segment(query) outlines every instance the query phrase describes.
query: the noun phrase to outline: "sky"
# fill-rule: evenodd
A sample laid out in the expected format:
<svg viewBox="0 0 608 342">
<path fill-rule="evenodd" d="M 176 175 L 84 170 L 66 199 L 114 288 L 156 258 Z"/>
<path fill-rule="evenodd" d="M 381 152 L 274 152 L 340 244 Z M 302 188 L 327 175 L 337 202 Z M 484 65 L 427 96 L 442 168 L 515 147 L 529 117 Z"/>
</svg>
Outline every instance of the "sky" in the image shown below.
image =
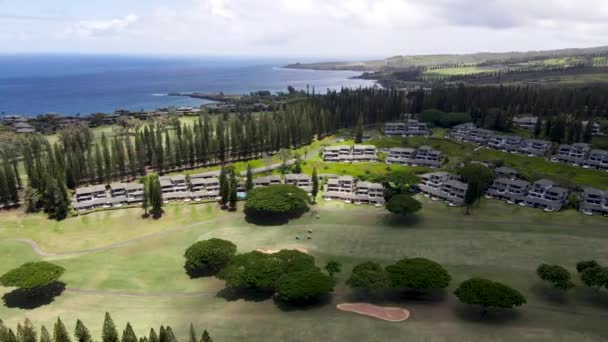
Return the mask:
<svg viewBox="0 0 608 342">
<path fill-rule="evenodd" d="M 360 59 L 412 54 L 465 53 L 487 51 L 523 51 L 608 45 L 608 0 L 104 0 L 100 1 L 78 0 L 0 0 L 0 53 L 80 53 L 230 56 L 256 56 L 329 59 Z"/>
</svg>

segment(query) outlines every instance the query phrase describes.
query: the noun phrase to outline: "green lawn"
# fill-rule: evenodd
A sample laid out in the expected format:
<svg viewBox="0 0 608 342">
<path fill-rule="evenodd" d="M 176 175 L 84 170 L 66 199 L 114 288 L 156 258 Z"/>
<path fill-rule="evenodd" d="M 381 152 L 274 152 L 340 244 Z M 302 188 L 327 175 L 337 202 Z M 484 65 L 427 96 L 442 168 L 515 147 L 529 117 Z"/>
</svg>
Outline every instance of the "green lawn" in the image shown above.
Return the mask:
<svg viewBox="0 0 608 342">
<path fill-rule="evenodd" d="M 452 76 L 459 75 L 476 74 L 486 72 L 490 72 L 498 69 L 492 68 L 488 68 L 473 66 L 468 66 L 466 67 L 445 68 L 441 69 L 429 70 L 425 72 L 425 75 L 439 75 Z"/>
<path fill-rule="evenodd" d="M 542 262 L 561 264 L 573 271 L 575 261 L 591 257 L 608 264 L 608 220 L 600 217 L 588 217 L 574 211 L 551 213 L 509 205 L 496 201 L 486 201 L 469 216 L 464 216 L 462 208 L 453 208 L 421 198 L 425 205 L 419 214 L 407 220 L 396 220 L 380 208 L 321 201 L 310 213 L 283 226 L 261 227 L 245 222 L 242 214 L 221 212 L 212 204 L 166 207 L 166 216 L 156 222 L 140 219 L 141 210 L 135 209 L 96 213 L 55 224 L 37 217 L 25 218 L 15 214 L 8 218 L 2 217 L 2 222 L 24 222 L 21 226 L 0 227 L 0 252 L 4 257 L 0 272 L 4 272 L 22 262 L 41 259 L 26 244 L 5 239 L 16 237 L 29 237 L 40 243 L 47 252 L 59 252 L 99 246 L 155 232 L 166 232 L 112 249 L 88 254 L 49 258 L 67 269 L 64 277 L 68 290 L 50 304 L 31 310 L 25 310 L 0 306 L 0 317 L 12 327 L 26 316 L 48 326 L 59 314 L 72 332 L 76 317 L 81 319 L 99 337 L 104 311 L 110 311 L 120 329 L 130 320 L 138 334 L 146 333 L 149 327 L 170 324 L 181 338 L 185 338 L 189 321 L 201 329 L 207 328 L 217 341 L 279 341 L 385 341 L 396 340 L 419 341 L 519 341 L 523 340 L 598 341 L 608 338 L 608 328 L 604 323 L 608 306 L 608 296 L 597 296 L 579 284 L 562 302 L 547 299 L 545 290 L 534 274 L 535 267 Z M 344 271 L 339 275 L 337 289 L 330 304 L 299 310 L 283 310 L 270 300 L 228 300 L 217 295 L 223 284 L 216 279 L 188 279 L 183 270 L 183 250 L 194 241 L 211 237 L 230 239 L 236 243 L 240 252 L 261 248 L 308 248 L 320 265 L 333 258 L 343 263 Z M 386 305 L 400 305 L 412 310 L 411 320 L 401 323 L 389 323 L 337 311 L 334 304 L 353 300 L 343 284 L 354 264 L 371 259 L 386 264 L 403 256 L 423 256 L 442 262 L 454 276 L 451 288 L 439 299 L 431 301 L 385 299 Z M 491 319 L 485 322 L 458 304 L 451 293 L 457 283 L 471 276 L 482 276 L 505 282 L 527 295 L 528 302 L 512 319 L 499 323 Z M 296 240 L 295 236 L 303 236 L 308 229 L 313 229 L 313 240 Z"/>
</svg>

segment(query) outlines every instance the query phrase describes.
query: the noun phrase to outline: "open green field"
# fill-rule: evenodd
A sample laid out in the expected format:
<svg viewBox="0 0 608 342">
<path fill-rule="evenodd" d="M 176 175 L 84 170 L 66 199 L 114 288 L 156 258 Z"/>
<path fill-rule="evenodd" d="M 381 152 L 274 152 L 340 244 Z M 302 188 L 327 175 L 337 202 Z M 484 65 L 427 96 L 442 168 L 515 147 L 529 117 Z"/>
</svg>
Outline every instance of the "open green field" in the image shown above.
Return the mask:
<svg viewBox="0 0 608 342">
<path fill-rule="evenodd" d="M 467 66 L 465 67 L 445 68 L 441 69 L 429 70 L 425 72 L 425 75 L 443 75 L 448 76 L 459 75 L 476 74 L 486 72 L 490 72 L 498 69 L 493 68 L 489 68 L 473 66 Z"/>
<path fill-rule="evenodd" d="M 508 205 L 497 201 L 485 201 L 469 216 L 464 216 L 462 208 L 452 208 L 422 198 L 425 207 L 418 215 L 406 220 L 395 219 L 380 208 L 321 201 L 310 213 L 283 226 L 256 226 L 246 222 L 241 212 L 231 213 L 219 211 L 214 204 L 171 206 L 166 208 L 166 215 L 158 221 L 140 219 L 141 209 L 128 209 L 95 213 L 54 223 L 37 216 L 25 217 L 17 213 L 3 214 L 0 230 L 0 254 L 4 256 L 0 272 L 4 272 L 26 261 L 44 259 L 51 260 L 68 269 L 62 279 L 67 285 L 66 291 L 49 304 L 28 310 L 0 305 L 0 317 L 12 327 L 27 317 L 48 327 L 59 314 L 72 331 L 76 318 L 82 319 L 95 335 L 99 336 L 104 312 L 109 310 L 120 329 L 130 320 L 137 334 L 145 334 L 150 327 L 169 323 L 180 337 L 184 338 L 190 321 L 200 329 L 208 329 L 216 341 L 388 341 L 392 340 L 421 341 L 597 341 L 608 339 L 607 316 L 608 294 L 597 294 L 583 287 L 576 276 L 577 288 L 559 300 L 549 296 L 533 271 L 541 262 L 561 264 L 573 271 L 575 262 L 589 257 L 608 264 L 608 220 L 601 217 L 588 217 L 574 211 L 554 213 Z M 320 265 L 333 258 L 345 264 L 331 303 L 303 309 L 280 308 L 270 299 L 222 298 L 223 283 L 212 278 L 189 279 L 183 269 L 183 251 L 194 241 L 211 237 L 229 239 L 236 243 L 241 253 L 259 248 L 307 248 Z M 444 264 L 454 278 L 449 290 L 428 300 L 376 299 L 378 303 L 403 306 L 412 311 L 411 319 L 401 323 L 391 323 L 337 311 L 334 304 L 355 300 L 343 284 L 354 264 L 366 260 L 374 260 L 386 264 L 405 256 L 424 256 Z M 508 316 L 500 315 L 481 320 L 477 310 L 471 311 L 457 303 L 451 292 L 459 282 L 471 276 L 482 276 L 507 283 L 526 295 L 529 303 Z M 111 247 L 94 252 L 46 257 L 38 256 L 27 243 L 10 240 L 14 238 L 29 238 L 37 242 L 45 252 L 74 252 L 81 249 Z M 303 236 L 308 229 L 313 229 L 313 240 L 296 240 L 295 236 Z M 138 238 L 129 242 L 113 246 L 115 242 Z"/>
</svg>

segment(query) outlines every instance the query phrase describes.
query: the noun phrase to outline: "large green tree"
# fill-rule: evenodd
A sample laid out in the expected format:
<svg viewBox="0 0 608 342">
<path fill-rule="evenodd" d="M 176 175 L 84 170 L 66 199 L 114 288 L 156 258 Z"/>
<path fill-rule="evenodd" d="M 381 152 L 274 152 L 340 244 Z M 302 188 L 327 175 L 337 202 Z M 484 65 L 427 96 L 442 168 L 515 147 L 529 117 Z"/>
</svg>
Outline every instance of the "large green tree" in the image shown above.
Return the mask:
<svg viewBox="0 0 608 342">
<path fill-rule="evenodd" d="M 102 342 L 117 342 L 119 341 L 119 337 L 118 332 L 114 323 L 109 313 L 107 312 L 106 311 L 102 330 Z"/>
<path fill-rule="evenodd" d="M 236 245 L 229 241 L 215 238 L 207 240 L 199 241 L 195 243 L 186 250 L 185 255 L 186 261 L 184 266 L 188 273 L 198 274 L 199 273 L 216 273 L 229 262 L 236 252 Z"/>
<path fill-rule="evenodd" d="M 554 288 L 562 290 L 568 290 L 575 286 L 574 285 L 571 280 L 571 276 L 570 272 L 563 267 L 558 265 L 553 265 L 543 264 L 538 267 L 536 272 L 540 279 L 547 282 L 551 283 Z"/>
<path fill-rule="evenodd" d="M 391 265 L 386 267 L 391 287 L 399 289 L 421 290 L 446 288 L 449 284 L 451 277 L 447 271 L 438 263 L 428 259 L 422 258 L 404 258 Z"/>
<path fill-rule="evenodd" d="M 355 266 L 350 277 L 346 282 L 347 285 L 353 289 L 360 290 L 371 291 L 382 290 L 388 288 L 390 284 L 389 282 L 388 275 L 384 269 L 380 264 L 373 262 L 365 262 Z"/>
<path fill-rule="evenodd" d="M 279 279 L 276 288 L 276 296 L 281 300 L 289 302 L 307 302 L 315 299 L 322 295 L 326 294 L 333 291 L 334 282 L 331 277 L 321 272 L 322 271 L 314 266 L 304 270 L 285 273 Z"/>
<path fill-rule="evenodd" d="M 392 197 L 385 205 L 387 210 L 392 213 L 397 215 L 406 216 L 410 215 L 418 211 L 422 208 L 422 204 L 411 196 L 404 194 L 399 194 Z"/>
<path fill-rule="evenodd" d="M 484 315 L 488 308 L 503 308 L 508 309 L 525 304 L 526 300 L 524 296 L 516 290 L 506 285 L 481 278 L 472 278 L 460 284 L 454 293 L 462 303 L 473 305 L 478 305 L 482 306 Z"/>
<path fill-rule="evenodd" d="M 49 262 L 42 261 L 40 262 L 29 262 L 0 276 L 0 285 L 8 287 L 15 287 L 29 291 L 37 291 L 57 281 L 65 271 L 65 269 Z"/>
<path fill-rule="evenodd" d="M 255 188 L 249 192 L 245 206 L 245 213 L 248 215 L 264 217 L 281 216 L 287 216 L 300 214 L 308 210 L 308 206 L 310 202 L 310 198 L 306 191 L 292 185 L 281 184 L 283 185 L 272 185 L 267 187 Z"/>
</svg>

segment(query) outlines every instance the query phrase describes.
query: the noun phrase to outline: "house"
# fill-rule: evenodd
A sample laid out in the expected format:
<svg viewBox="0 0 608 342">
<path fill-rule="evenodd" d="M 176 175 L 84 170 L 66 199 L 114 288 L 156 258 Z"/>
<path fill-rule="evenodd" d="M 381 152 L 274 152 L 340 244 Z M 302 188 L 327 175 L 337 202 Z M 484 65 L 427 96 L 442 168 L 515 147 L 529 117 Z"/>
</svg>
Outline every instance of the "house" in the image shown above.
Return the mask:
<svg viewBox="0 0 608 342">
<path fill-rule="evenodd" d="M 389 148 L 389 154 L 385 160 L 387 164 L 407 165 L 411 162 L 409 161 L 414 158 L 416 153 L 416 149 L 412 148 Z"/>
<path fill-rule="evenodd" d="M 304 190 L 309 194 L 312 190 L 312 177 L 308 175 L 304 174 L 288 174 L 286 175 L 285 176 L 285 184 L 290 184 L 298 187 Z"/>
<path fill-rule="evenodd" d="M 208 192 L 212 192 L 216 191 L 219 193 L 220 184 L 219 179 L 218 177 L 210 177 L 212 178 L 207 178 L 203 179 L 203 183 L 204 187 Z"/>
<path fill-rule="evenodd" d="M 268 187 L 266 186 L 281 184 L 282 182 L 280 177 L 275 175 L 269 175 L 271 176 L 261 177 L 257 178 L 253 180 L 254 186 L 255 187 Z"/>
<path fill-rule="evenodd" d="M 485 145 L 495 134 L 493 131 L 481 128 L 476 128 L 472 130 L 471 130 L 469 135 L 464 137 L 463 141 L 465 141 L 471 142 L 479 145 Z"/>
<path fill-rule="evenodd" d="M 461 205 L 464 203 L 464 199 L 468 186 L 467 184 L 457 180 L 457 177 L 446 172 L 436 172 L 432 173 L 428 173 L 420 176 L 421 182 L 418 186 L 424 195 L 433 199 L 434 200 L 442 200 L 453 206 Z"/>
<path fill-rule="evenodd" d="M 527 195 L 523 200 L 521 204 L 531 207 L 544 209 L 547 211 L 558 211 L 566 204 L 569 192 L 567 189 L 557 186 L 551 180 L 543 179 L 542 180 L 536 181 L 530 188 Z"/>
<path fill-rule="evenodd" d="M 390 136 L 404 136 L 402 137 L 411 136 L 423 136 L 430 135 L 430 131 L 429 131 L 426 123 L 422 123 L 417 120 L 409 119 L 404 122 L 385 123 L 385 135 Z"/>
<path fill-rule="evenodd" d="M 522 202 L 527 194 L 531 184 L 527 181 L 514 179 L 510 178 L 497 178 L 493 183 L 491 187 L 487 190 L 486 195 L 492 198 L 494 198 L 507 201 L 511 203 L 518 203 Z"/>
<path fill-rule="evenodd" d="M 487 143 L 488 147 L 506 152 L 519 152 L 520 149 L 524 140 L 523 138 L 516 136 L 500 135 L 496 135 L 491 137 Z"/>
<path fill-rule="evenodd" d="M 350 161 L 355 162 L 376 162 L 377 160 L 376 147 L 372 145 L 353 145 L 352 153 Z"/>
<path fill-rule="evenodd" d="M 571 145 L 564 144 L 560 145 L 557 153 L 552 157 L 552 161 L 560 162 L 564 163 L 573 164 L 577 166 L 584 164 L 587 159 L 588 155 L 591 150 L 590 144 L 580 143 L 576 143 Z"/>
<path fill-rule="evenodd" d="M 548 141 L 536 139 L 524 139 L 519 150 L 519 152 L 527 155 L 532 157 L 533 156 L 540 157 L 546 155 L 549 151 L 551 147 L 552 143 Z"/>
<path fill-rule="evenodd" d="M 439 150 L 435 150 L 428 146 L 420 146 L 416 152 L 412 165 L 417 166 L 437 168 L 441 167 L 442 154 Z"/>
<path fill-rule="evenodd" d="M 518 172 L 514 169 L 507 167 L 503 166 L 495 169 L 494 171 L 496 178 L 516 179 L 518 175 Z"/>
<path fill-rule="evenodd" d="M 599 123 L 593 122 L 591 123 L 592 127 L 591 129 L 592 135 L 600 135 L 602 134 L 601 130 L 601 126 Z M 585 128 L 589 123 L 589 121 L 583 121 L 582 123 Z"/>
<path fill-rule="evenodd" d="M 581 201 L 579 206 L 579 210 L 584 213 L 588 215 L 601 215 L 608 216 L 608 192 L 588 187 L 583 190 Z"/>
<path fill-rule="evenodd" d="M 329 162 L 338 162 L 343 160 L 350 159 L 351 150 L 350 146 L 344 145 L 340 145 L 338 146 L 329 146 L 324 149 L 324 161 Z"/>
<path fill-rule="evenodd" d="M 178 201 L 186 201 L 191 199 L 191 197 L 190 192 L 186 191 L 175 191 L 173 192 L 167 192 L 162 194 L 163 201 L 165 202 Z"/>
<path fill-rule="evenodd" d="M 127 194 L 127 184 L 125 183 L 111 183 L 109 187 L 110 189 L 110 193 L 112 197 L 126 196 Z"/>
<path fill-rule="evenodd" d="M 384 188 L 382 184 L 362 181 L 358 181 L 355 187 L 355 196 L 354 200 L 355 204 L 363 204 L 384 205 L 385 202 L 384 197 Z"/>
<path fill-rule="evenodd" d="M 127 183 L 126 186 L 126 191 L 127 203 L 130 204 L 135 204 L 143 202 L 144 198 L 144 185 L 139 183 Z"/>
<path fill-rule="evenodd" d="M 476 125 L 473 123 L 464 123 L 453 127 L 449 135 L 450 138 L 460 141 L 462 141 L 468 136 L 471 134 L 472 130 L 476 129 Z"/>
<path fill-rule="evenodd" d="M 190 190 L 194 192 L 197 191 L 205 190 L 205 179 L 201 178 L 191 178 L 190 181 Z"/>
<path fill-rule="evenodd" d="M 216 178 L 220 176 L 221 172 L 222 171 L 218 170 L 216 171 L 211 171 L 203 173 L 195 174 L 190 176 L 190 179 L 195 179 L 202 178 L 200 179 Z"/>
<path fill-rule="evenodd" d="M 524 129 L 526 129 L 533 130 L 538 122 L 539 118 L 535 116 L 525 116 L 523 117 L 513 118 L 513 123 L 518 126 Z"/>
<path fill-rule="evenodd" d="M 186 181 L 186 177 L 183 175 L 177 175 L 173 176 L 165 176 L 159 177 L 159 181 L 161 186 L 161 190 L 163 193 L 174 192 L 184 192 L 188 190 L 188 185 Z"/>
<path fill-rule="evenodd" d="M 36 130 L 33 126 L 28 123 L 24 122 L 17 122 L 13 124 L 13 128 L 16 133 L 23 134 L 35 133 L 37 131 Z"/>
<path fill-rule="evenodd" d="M 92 201 L 95 199 L 102 199 L 108 197 L 106 190 L 106 185 L 93 185 L 95 186 L 81 187 L 76 189 L 75 194 L 75 198 L 76 202 Z"/>
<path fill-rule="evenodd" d="M 587 159 L 584 163 L 584 167 L 588 167 L 597 169 L 602 170 L 608 170 L 608 151 L 595 149 L 590 151 Z"/>
<path fill-rule="evenodd" d="M 345 175 L 347 176 L 341 176 L 337 178 L 328 179 L 325 191 L 330 192 L 338 192 L 351 193 L 353 192 L 354 178 L 351 176 Z"/>
</svg>

